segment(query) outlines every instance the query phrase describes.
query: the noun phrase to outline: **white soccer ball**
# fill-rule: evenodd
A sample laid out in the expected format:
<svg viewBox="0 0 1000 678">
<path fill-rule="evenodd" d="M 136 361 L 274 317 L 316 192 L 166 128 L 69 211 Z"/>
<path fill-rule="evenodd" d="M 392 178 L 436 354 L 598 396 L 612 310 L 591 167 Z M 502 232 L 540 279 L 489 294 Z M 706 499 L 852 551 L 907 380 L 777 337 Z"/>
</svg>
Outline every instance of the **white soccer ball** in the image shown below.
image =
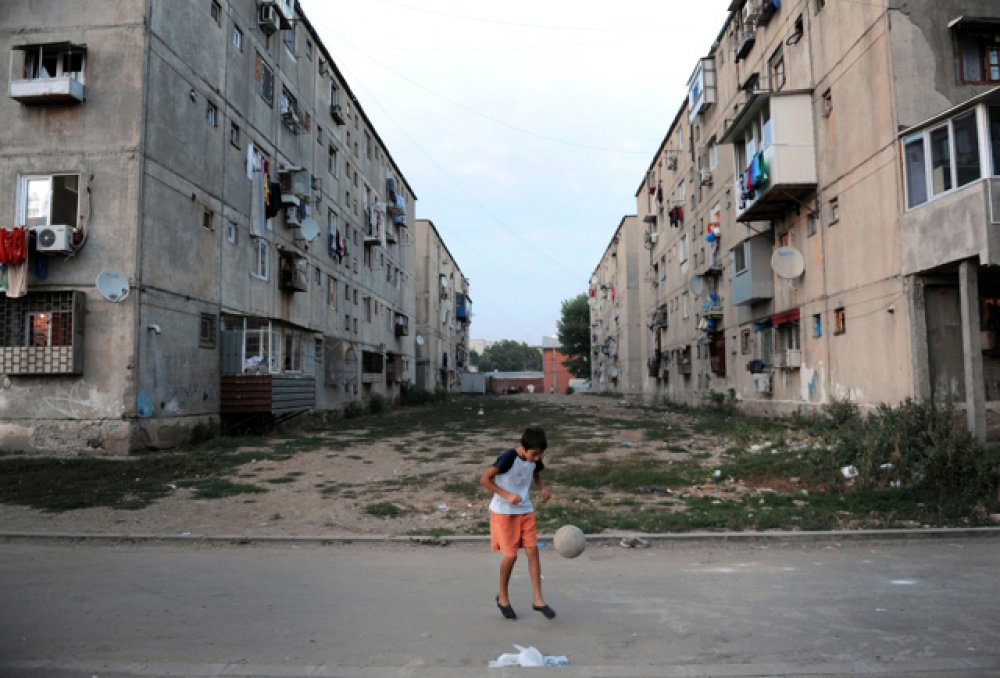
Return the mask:
<svg viewBox="0 0 1000 678">
<path fill-rule="evenodd" d="M 580 555 L 586 549 L 586 538 L 583 532 L 577 527 L 573 525 L 565 525 L 556 531 L 553 542 L 556 550 L 561 556 L 568 558 L 574 558 Z"/>
</svg>

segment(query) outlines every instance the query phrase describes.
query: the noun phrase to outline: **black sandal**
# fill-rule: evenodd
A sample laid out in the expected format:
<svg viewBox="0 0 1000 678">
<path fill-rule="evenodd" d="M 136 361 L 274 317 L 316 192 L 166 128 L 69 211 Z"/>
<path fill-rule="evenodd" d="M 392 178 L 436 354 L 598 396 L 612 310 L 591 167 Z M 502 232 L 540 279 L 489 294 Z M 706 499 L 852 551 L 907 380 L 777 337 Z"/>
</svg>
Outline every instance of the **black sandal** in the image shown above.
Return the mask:
<svg viewBox="0 0 1000 678">
<path fill-rule="evenodd" d="M 547 605 L 539 606 L 532 605 L 533 610 L 537 611 L 543 614 L 545 618 L 550 620 L 556 618 L 556 612 L 552 608 Z"/>
<path fill-rule="evenodd" d="M 496 599 L 496 603 L 502 614 L 505 619 L 512 620 L 516 620 L 517 616 L 511 605 L 504 605 L 499 602 L 499 596 L 497 595 Z"/>
</svg>

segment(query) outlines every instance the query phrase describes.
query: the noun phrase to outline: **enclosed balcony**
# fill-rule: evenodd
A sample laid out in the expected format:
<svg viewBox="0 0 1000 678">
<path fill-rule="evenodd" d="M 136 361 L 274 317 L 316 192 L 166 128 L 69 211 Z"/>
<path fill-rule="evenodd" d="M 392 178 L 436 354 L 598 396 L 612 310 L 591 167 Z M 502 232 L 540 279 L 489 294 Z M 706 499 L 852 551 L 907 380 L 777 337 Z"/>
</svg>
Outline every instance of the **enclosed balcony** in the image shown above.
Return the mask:
<svg viewBox="0 0 1000 678">
<path fill-rule="evenodd" d="M 977 257 L 981 265 L 1000 265 L 1000 89 L 995 89 L 901 133 L 903 164 L 907 209 L 901 217 L 900 229 L 903 274 L 917 273 Z"/>
<path fill-rule="evenodd" d="M 771 92 L 767 83 L 752 77 L 743 89 L 743 101 L 734 117 L 726 122 L 722 143 L 734 144 L 735 170 L 736 219 L 741 222 L 764 221 L 783 216 L 787 211 L 798 207 L 816 190 L 817 180 L 815 141 L 811 91 Z"/>
<path fill-rule="evenodd" d="M 9 93 L 12 98 L 24 104 L 74 104 L 83 102 L 85 98 L 84 73 L 87 47 L 66 42 L 16 46 L 12 52 L 9 88 Z"/>
<path fill-rule="evenodd" d="M 774 285 L 771 264 L 772 244 L 769 236 L 756 236 L 735 246 L 732 251 L 731 292 L 731 300 L 734 305 L 752 304 L 771 299 L 774 294 Z"/>
</svg>

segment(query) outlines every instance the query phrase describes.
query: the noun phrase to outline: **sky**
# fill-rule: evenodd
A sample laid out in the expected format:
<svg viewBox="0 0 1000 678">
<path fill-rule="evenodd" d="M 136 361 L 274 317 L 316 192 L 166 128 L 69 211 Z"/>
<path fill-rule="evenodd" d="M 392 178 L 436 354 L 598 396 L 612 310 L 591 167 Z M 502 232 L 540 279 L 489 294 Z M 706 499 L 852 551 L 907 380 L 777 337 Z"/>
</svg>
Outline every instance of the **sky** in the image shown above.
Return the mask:
<svg viewBox="0 0 1000 678">
<path fill-rule="evenodd" d="M 730 0 L 622 0 L 584 3 L 565 0 L 507 0 L 503 3 L 456 0 L 298 0 L 417 198 L 415 217 L 432 221 L 470 285 L 472 304 L 471 339 L 511 340 L 537 345 L 556 332 L 563 302 L 587 291 L 588 281 L 623 216 L 636 213 L 636 191 L 686 96 L 688 79 L 723 27 Z"/>
</svg>

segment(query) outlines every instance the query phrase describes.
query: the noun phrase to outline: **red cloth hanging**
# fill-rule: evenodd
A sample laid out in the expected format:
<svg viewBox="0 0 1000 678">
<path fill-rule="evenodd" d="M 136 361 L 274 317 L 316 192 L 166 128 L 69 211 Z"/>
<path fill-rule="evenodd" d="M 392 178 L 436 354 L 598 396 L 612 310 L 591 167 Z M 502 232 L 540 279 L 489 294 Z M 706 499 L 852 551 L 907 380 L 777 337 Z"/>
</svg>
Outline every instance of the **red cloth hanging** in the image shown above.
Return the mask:
<svg viewBox="0 0 1000 678">
<path fill-rule="evenodd" d="M 27 257 L 27 246 L 25 230 L 22 228 L 15 228 L 11 230 L 0 228 L 0 264 L 9 265 L 15 265 L 23 263 Z"/>
</svg>

